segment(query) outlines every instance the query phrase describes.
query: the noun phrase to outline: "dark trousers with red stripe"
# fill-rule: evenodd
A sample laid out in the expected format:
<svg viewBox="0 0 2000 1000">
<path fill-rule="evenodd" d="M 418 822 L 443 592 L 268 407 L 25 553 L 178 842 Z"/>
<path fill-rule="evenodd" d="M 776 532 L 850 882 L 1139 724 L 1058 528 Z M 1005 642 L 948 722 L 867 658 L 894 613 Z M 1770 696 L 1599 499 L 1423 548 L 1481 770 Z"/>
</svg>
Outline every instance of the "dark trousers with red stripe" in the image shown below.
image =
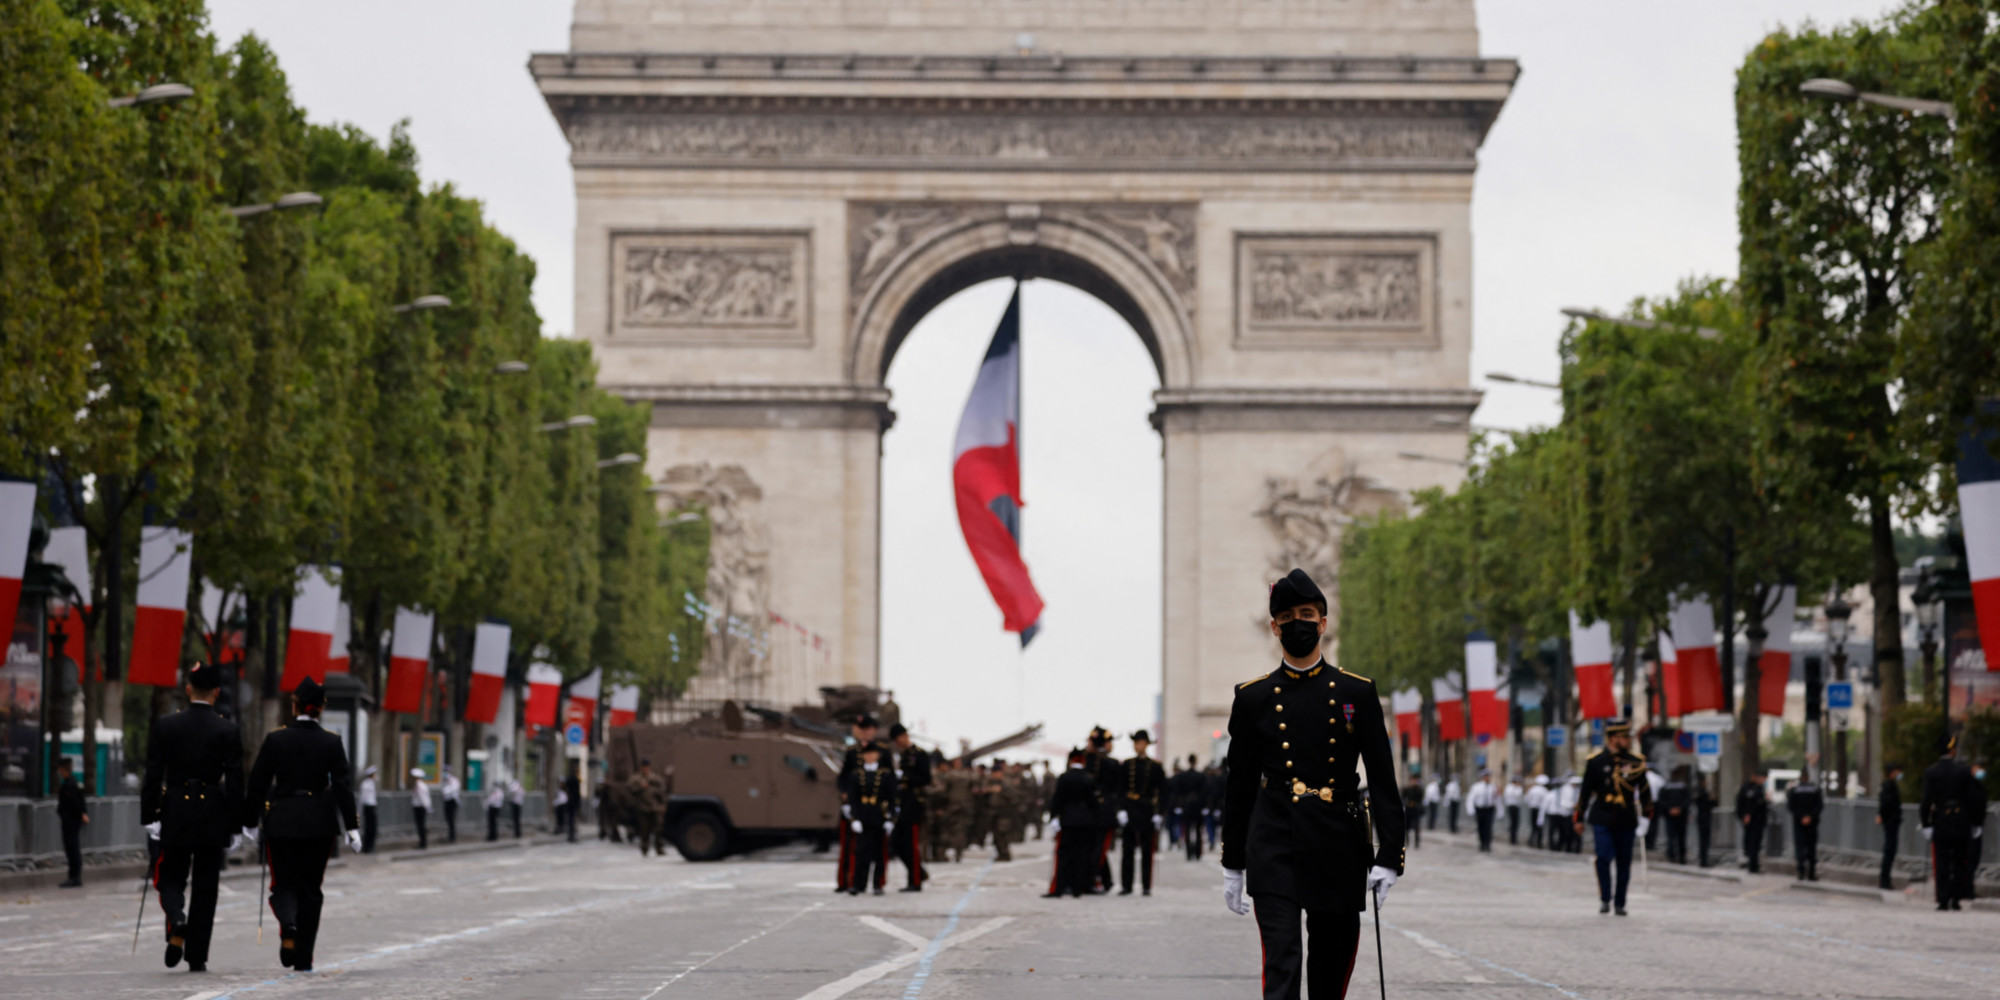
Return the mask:
<svg viewBox="0 0 2000 1000">
<path fill-rule="evenodd" d="M 155 863 L 153 884 L 168 924 L 168 937 L 178 931 L 184 942 L 184 959 L 191 963 L 207 963 L 218 893 L 218 879 L 225 862 L 225 848 L 169 846 L 161 849 Z"/>
<path fill-rule="evenodd" d="M 907 887 L 920 888 L 925 877 L 922 860 L 921 822 L 910 822 L 897 825 L 891 837 L 892 850 L 898 860 L 906 867 L 908 875 Z"/>
<path fill-rule="evenodd" d="M 1345 996 L 1355 963 L 1360 935 L 1359 911 L 1352 909 L 1306 910 L 1290 899 L 1269 894 L 1253 896 L 1253 906 L 1262 945 L 1263 959 L 1262 996 L 1267 1000 L 1300 1000 L 1302 982 L 1306 982 L 1313 1000 L 1336 1000 Z M 1302 922 L 1313 943 L 1309 955 L 1306 951 L 1301 936 Z"/>
<path fill-rule="evenodd" d="M 332 836 L 305 838 L 269 838 L 266 845 L 271 875 L 269 904 L 283 934 L 288 932 L 294 943 L 294 967 L 311 966 L 324 898 L 322 884 L 334 842 Z"/>
<path fill-rule="evenodd" d="M 853 862 L 853 835 L 847 820 L 842 820 L 838 828 L 839 835 L 836 884 L 837 891 L 844 891 L 848 888 L 850 873 Z"/>
<path fill-rule="evenodd" d="M 888 855 L 884 832 L 880 825 L 865 825 L 863 831 L 852 836 L 852 851 L 853 865 L 846 883 L 849 892 L 858 892 L 869 888 L 871 881 L 875 889 L 882 889 L 885 879 Z"/>
</svg>

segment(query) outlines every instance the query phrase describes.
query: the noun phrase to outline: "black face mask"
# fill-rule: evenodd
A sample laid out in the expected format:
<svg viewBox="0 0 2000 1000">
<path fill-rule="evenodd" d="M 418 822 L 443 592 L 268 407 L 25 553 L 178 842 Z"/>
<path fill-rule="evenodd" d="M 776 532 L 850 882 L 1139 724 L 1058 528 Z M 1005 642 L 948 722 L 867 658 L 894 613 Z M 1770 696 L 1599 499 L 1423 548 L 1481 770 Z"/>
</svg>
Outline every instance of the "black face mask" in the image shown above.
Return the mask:
<svg viewBox="0 0 2000 1000">
<path fill-rule="evenodd" d="M 1279 637 L 1284 651 L 1293 658 L 1303 658 L 1317 649 L 1320 640 L 1319 623 L 1313 620 L 1295 619 L 1281 624 Z"/>
</svg>

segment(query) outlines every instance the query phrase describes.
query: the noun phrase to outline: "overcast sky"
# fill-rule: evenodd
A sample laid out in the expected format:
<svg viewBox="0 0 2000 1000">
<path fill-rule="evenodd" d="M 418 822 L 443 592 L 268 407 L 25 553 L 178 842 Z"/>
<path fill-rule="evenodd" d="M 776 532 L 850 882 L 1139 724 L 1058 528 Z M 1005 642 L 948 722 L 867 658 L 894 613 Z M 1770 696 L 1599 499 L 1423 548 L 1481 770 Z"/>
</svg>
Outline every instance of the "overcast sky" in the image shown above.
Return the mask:
<svg viewBox="0 0 2000 1000">
<path fill-rule="evenodd" d="M 941 739 L 996 737 L 1028 720 L 1045 722 L 1055 743 L 1076 743 L 1092 723 L 1124 731 L 1153 724 L 1159 675 L 1160 443 L 1145 421 L 1156 376 L 1132 332 L 1103 305 L 1062 285 L 1030 283 L 1024 299 L 1024 520 L 1028 560 L 1049 606 L 1044 633 L 1024 655 L 1005 634 L 958 535 L 948 487 L 951 430 L 1008 290 L 998 283 L 972 289 L 938 309 L 919 326 L 889 372 L 899 422 L 884 441 L 884 674 L 910 718 Z M 1618 308 L 1638 296 L 1659 296 L 1690 275 L 1733 275 L 1736 266 L 1733 72 L 1751 46 L 1774 27 L 1879 16 L 1884 0 L 1682 0 L 1676 3 L 1613 3 L 1602 0 L 1490 0 L 1479 7 L 1485 53 L 1519 58 L 1524 74 L 1483 149 L 1475 199 L 1475 371 L 1554 378 L 1563 305 Z M 524 69 L 528 53 L 567 48 L 568 0 L 211 0 L 213 30 L 226 41 L 253 30 L 273 44 L 299 101 L 315 122 L 350 121 L 379 136 L 407 117 L 427 177 L 485 202 L 489 218 L 540 264 L 535 299 L 549 335 L 571 331 L 573 199 L 566 144 Z M 1475 419 L 1508 428 L 1550 423 L 1559 416 L 1551 392 L 1483 383 L 1490 393 Z"/>
</svg>

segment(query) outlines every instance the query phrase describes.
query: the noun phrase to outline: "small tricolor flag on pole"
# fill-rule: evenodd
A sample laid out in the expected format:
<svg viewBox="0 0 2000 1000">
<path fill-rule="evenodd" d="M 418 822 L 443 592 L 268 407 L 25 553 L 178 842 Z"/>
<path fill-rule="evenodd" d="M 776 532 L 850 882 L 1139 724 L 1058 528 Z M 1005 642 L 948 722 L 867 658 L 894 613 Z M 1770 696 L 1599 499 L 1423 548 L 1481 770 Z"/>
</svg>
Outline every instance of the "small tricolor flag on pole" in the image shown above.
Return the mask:
<svg viewBox="0 0 2000 1000">
<path fill-rule="evenodd" d="M 1018 284 L 983 360 L 956 432 L 953 473 L 956 507 L 968 548 L 991 594 L 1003 614 L 1003 630 L 1019 633 L 1024 648 L 1036 634 L 1044 605 L 1030 577 L 1020 549 L 1022 507 L 1019 445 L 1021 362 L 1019 319 L 1020 296 Z"/>
<path fill-rule="evenodd" d="M 417 713 L 422 711 L 434 625 L 434 615 L 408 608 L 398 607 L 395 614 L 391 650 L 390 668 L 381 706 L 384 711 L 403 713 Z"/>
<path fill-rule="evenodd" d="M 167 527 L 142 528 L 137 593 L 128 677 L 130 683 L 174 688 L 178 684 L 192 563 L 192 536 L 187 532 Z"/>
<path fill-rule="evenodd" d="M 338 622 L 339 590 L 322 568 L 307 566 L 301 572 L 298 592 L 293 600 L 282 674 L 279 685 L 282 691 L 291 691 L 309 677 L 317 683 L 324 683 Z"/>
<path fill-rule="evenodd" d="M 1613 718 L 1619 714 L 1614 686 L 1613 647 L 1610 623 L 1602 620 L 1585 627 L 1577 611 L 1569 612 L 1571 633 L 1571 652 L 1577 686 L 1579 715 L 1585 719 Z"/>
<path fill-rule="evenodd" d="M 602 668 L 600 667 L 571 684 L 568 695 L 575 716 L 584 721 L 587 731 L 593 728 L 602 687 Z"/>
<path fill-rule="evenodd" d="M 1408 688 L 1391 694 L 1391 705 L 1397 731 L 1404 736 L 1411 745 L 1420 745 L 1422 741 L 1421 724 L 1421 714 L 1422 702 L 1420 692 L 1414 688 Z"/>
<path fill-rule="evenodd" d="M 1440 741 L 1462 740 L 1466 738 L 1466 724 L 1461 681 L 1455 672 L 1433 680 L 1433 700 L 1437 714 Z"/>
<path fill-rule="evenodd" d="M 1473 735 L 1502 738 L 1508 730 L 1508 706 L 1498 695 L 1499 680 L 1496 643 L 1482 633 L 1475 632 L 1465 645 L 1466 673 Z"/>
<path fill-rule="evenodd" d="M 1674 602 L 1669 611 L 1675 658 L 1670 664 L 1663 659 L 1664 684 L 1669 694 L 1668 716 L 1678 716 L 1696 712 L 1722 709 L 1724 704 L 1713 610 L 1705 598 Z"/>
<path fill-rule="evenodd" d="M 471 722 L 489 724 L 495 721 L 505 685 L 506 668 L 512 631 L 506 624 L 482 623 L 476 626 L 471 677 L 465 704 L 464 719 Z"/>
<path fill-rule="evenodd" d="M 32 481 L 0 481 L 0 622 L 4 622 L 7 633 L 11 637 L 18 609 L 33 525 L 37 487 Z"/>
<path fill-rule="evenodd" d="M 352 634 L 351 606 L 342 600 L 337 606 L 334 630 L 334 637 L 329 650 L 327 669 L 328 673 L 350 673 L 350 653 L 349 646 Z"/>
<path fill-rule="evenodd" d="M 2000 461 L 1991 453 L 1995 432 L 1974 429 L 1961 434 L 1958 467 L 1960 513 L 1977 628 L 1988 671 L 2000 671 Z M 2000 408 L 2000 402 L 1989 402 L 1981 408 L 1989 413 Z"/>
<path fill-rule="evenodd" d="M 630 724 L 635 720 L 639 701 L 639 687 L 632 685 L 613 686 L 609 703 L 608 728 L 619 728 Z"/>
<path fill-rule="evenodd" d="M 43 554 L 44 561 L 58 566 L 77 591 L 78 602 L 71 604 L 62 619 L 51 623 L 53 633 L 58 626 L 63 634 L 63 644 L 57 652 L 76 664 L 78 680 L 82 681 L 87 646 L 85 620 L 92 598 L 92 589 L 86 529 L 80 526 L 53 528 Z"/>
<path fill-rule="evenodd" d="M 1792 633 L 1797 604 L 1797 589 L 1793 586 L 1783 586 L 1780 591 L 1776 605 L 1765 619 L 1766 640 L 1759 661 L 1759 711 L 1761 715 L 1782 717 L 1784 713 L 1787 682 L 1790 676 L 1792 656 Z"/>
<path fill-rule="evenodd" d="M 556 722 L 562 675 L 559 669 L 544 663 L 532 663 L 527 672 L 529 692 L 522 719 L 526 725 L 545 728 L 553 727 Z"/>
</svg>

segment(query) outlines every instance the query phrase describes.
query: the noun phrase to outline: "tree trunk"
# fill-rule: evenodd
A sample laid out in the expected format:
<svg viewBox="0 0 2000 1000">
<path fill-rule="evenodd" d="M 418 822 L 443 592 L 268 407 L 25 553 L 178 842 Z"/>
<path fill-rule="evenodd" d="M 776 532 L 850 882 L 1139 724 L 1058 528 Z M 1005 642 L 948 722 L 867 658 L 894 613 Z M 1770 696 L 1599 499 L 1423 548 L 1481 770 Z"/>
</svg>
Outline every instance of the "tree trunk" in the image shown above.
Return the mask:
<svg viewBox="0 0 2000 1000">
<path fill-rule="evenodd" d="M 1895 551 L 1888 497 L 1878 495 L 1870 498 L 1871 566 L 1870 591 L 1874 606 L 1873 639 L 1874 662 L 1885 716 L 1905 704 L 1906 690 L 1900 613 L 1899 562 Z"/>
<path fill-rule="evenodd" d="M 1621 703 L 1622 711 L 1628 721 L 1632 721 L 1634 705 L 1635 680 L 1639 659 L 1637 652 L 1637 639 L 1638 623 L 1636 617 L 1628 616 L 1622 619 L 1620 626 L 1620 636 L 1623 647 L 1621 655 L 1624 677 Z"/>
<path fill-rule="evenodd" d="M 1757 614 L 1745 631 L 1746 647 L 1740 717 L 1737 724 L 1742 765 L 1747 773 L 1755 773 L 1761 766 L 1760 736 L 1762 653 L 1768 634 L 1762 623 L 1762 614 Z M 1753 611 L 1764 602 L 1760 599 L 1753 603 Z"/>
</svg>

